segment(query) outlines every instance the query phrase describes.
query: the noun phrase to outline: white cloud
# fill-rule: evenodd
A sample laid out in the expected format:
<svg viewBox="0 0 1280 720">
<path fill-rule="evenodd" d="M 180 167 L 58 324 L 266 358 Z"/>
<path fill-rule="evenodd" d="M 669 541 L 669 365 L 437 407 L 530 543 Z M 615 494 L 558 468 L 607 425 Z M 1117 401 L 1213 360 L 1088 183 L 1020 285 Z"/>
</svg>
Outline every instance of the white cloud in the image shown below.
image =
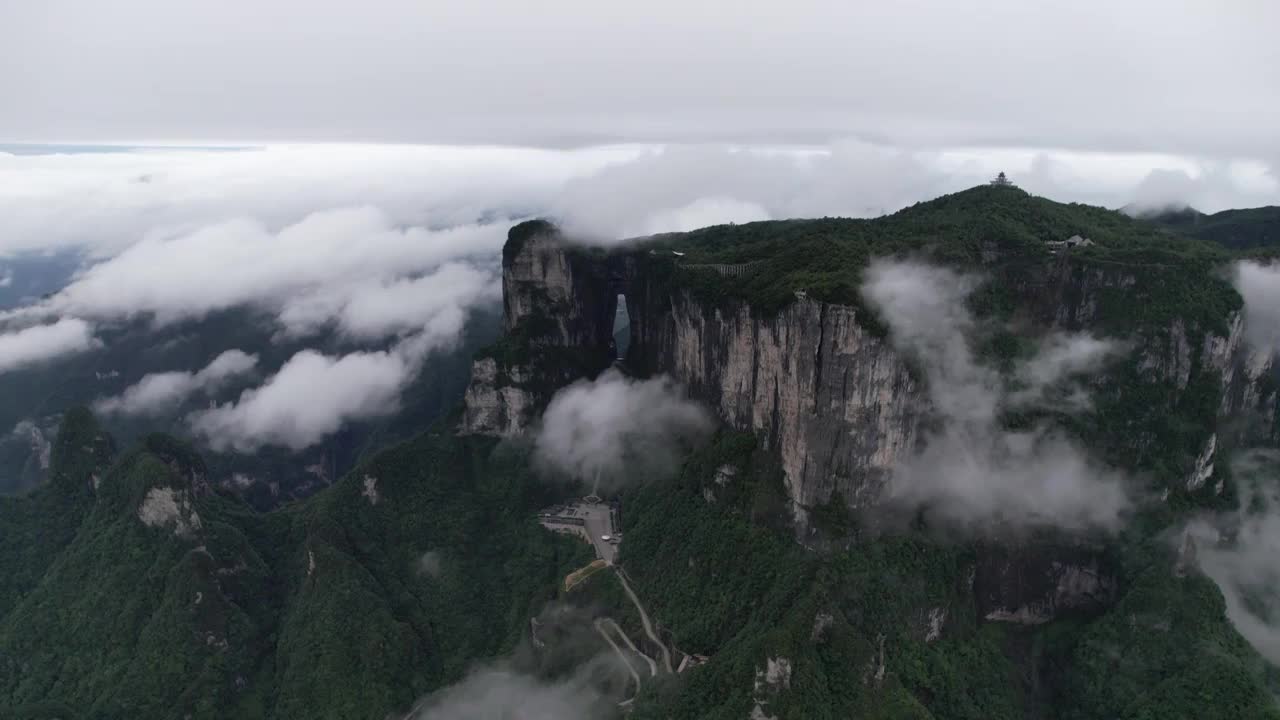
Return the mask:
<svg viewBox="0 0 1280 720">
<path fill-rule="evenodd" d="M 175 410 L 189 397 L 198 392 L 213 393 L 229 379 L 251 372 L 257 365 L 257 357 L 234 349 L 223 352 L 205 367 L 197 372 L 181 371 L 148 374 L 118 396 L 99 399 L 94 405 L 95 410 L 102 413 L 128 415 L 155 415 Z"/>
<path fill-rule="evenodd" d="M 1120 206 L 1144 197 L 1147 174 L 1174 173 L 1197 179 L 1184 193 L 1160 194 L 1211 212 L 1225 207 L 1280 203 L 1280 186 L 1260 163 L 1154 153 L 1093 152 L 984 146 L 928 148 L 845 139 L 807 146 L 639 145 L 560 150 L 484 147 L 341 145 L 273 145 L 251 150 L 219 152 L 188 150 L 46 155 L 0 155 L 0 256 L 58 248 L 87 248 L 94 257 L 109 257 L 142 240 L 174 238 L 234 219 L 248 220 L 272 234 L 319 211 L 370 206 L 378 209 L 388 227 L 436 229 L 476 223 L 476 219 L 550 213 L 576 228 L 606 238 L 685 229 L 700 223 L 770 218 L 877 215 L 982 182 L 1002 169 L 1027 190 L 1057 199 Z"/>
<path fill-rule="evenodd" d="M 1245 329 L 1246 337 L 1252 346 L 1262 351 L 1274 353 L 1280 350 L 1280 265 L 1270 264 L 1266 265 L 1252 261 L 1241 261 L 1234 266 L 1234 286 L 1244 299 Z"/>
<path fill-rule="evenodd" d="M 496 302 L 501 299 L 500 279 L 496 272 L 452 261 L 423 276 L 387 281 L 376 279 L 358 283 L 341 284 L 336 279 L 331 286 L 319 286 L 308 294 L 287 300 L 280 316 L 281 322 L 294 333 L 303 334 L 331 321 L 345 334 L 356 339 L 375 339 L 419 330 L 429 322 L 440 326 L 457 325 L 461 331 L 460 322 L 466 310 L 477 305 Z"/>
<path fill-rule="evenodd" d="M 280 445 L 295 450 L 304 449 L 337 430 L 346 422 L 387 415 L 397 411 L 400 391 L 412 378 L 417 366 L 393 352 L 358 352 L 334 358 L 307 349 L 296 354 L 262 386 L 244 391 L 237 401 L 192 414 L 190 421 L 193 431 L 217 450 L 253 451 L 264 445 Z"/>
<path fill-rule="evenodd" d="M 408 720 L 477 720 L 483 718 L 501 718 L 505 720 L 588 720 L 611 716 L 616 709 L 617 698 L 609 698 L 599 687 L 594 674 L 603 661 L 596 661 L 576 670 L 567 677 L 556 680 L 547 680 L 503 666 L 475 670 L 460 682 L 429 697 L 411 713 Z"/>
<path fill-rule="evenodd" d="M 163 324 L 233 307 L 249 307 L 275 318 L 281 331 L 295 339 L 328 328 L 361 347 L 376 350 L 389 338 L 430 337 L 459 332 L 469 311 L 498 299 L 497 255 L 512 217 L 548 213 L 573 230 L 601 240 L 697 227 L 707 223 L 821 215 L 875 215 L 984 181 L 1001 168 L 1028 189 L 1063 198 L 1123 205 L 1153 166 L 1213 179 L 1212 163 L 1177 156 L 981 148 L 911 149 L 852 140 L 813 146 L 639 145 L 563 150 L 478 147 L 340 145 L 275 145 L 247 151 L 136 151 L 98 154 L 0 155 L 0 256 L 80 247 L 91 262 L 59 295 L 3 315 L 27 323 L 72 317 L 105 322 L 142 315 Z M 1275 196 L 1274 184 L 1238 180 L 1250 173 L 1232 169 L 1234 199 Z"/>
<path fill-rule="evenodd" d="M 1237 512 L 1199 519 L 1190 523 L 1186 531 L 1195 540 L 1195 560 L 1201 570 L 1217 584 L 1224 597 L 1227 615 L 1238 631 L 1271 663 L 1280 664 L 1280 567 L 1275 561 L 1280 554 L 1280 495 L 1276 490 L 1277 468 L 1280 458 L 1274 451 L 1251 451 L 1236 459 L 1233 464 L 1242 502 Z"/>
<path fill-rule="evenodd" d="M 642 228 L 632 229 L 624 229 L 622 234 L 628 236 L 640 236 L 666 232 L 684 232 L 714 225 L 751 222 L 770 219 L 768 212 L 757 204 L 722 197 L 699 198 L 684 206 L 667 210 L 659 210 L 649 217 Z"/>
<path fill-rule="evenodd" d="M 632 478 L 646 478 L 673 471 L 677 465 L 682 451 L 711 432 L 715 424 L 707 411 L 686 397 L 682 389 L 665 377 L 640 381 L 628 378 L 613 370 L 609 370 L 593 381 L 580 381 L 558 390 L 544 413 L 535 436 L 535 461 L 547 468 L 601 488 L 615 488 Z"/>
<path fill-rule="evenodd" d="M 1280 196 L 1280 184 L 1268 174 L 1266 166 L 1259 161 L 1206 161 L 1183 168 L 1154 168 L 1133 188 L 1130 212 L 1139 213 L 1191 206 L 1202 211 L 1269 204 L 1275 204 Z"/>
<path fill-rule="evenodd" d="M 22 368 L 65 354 L 87 351 L 99 343 L 94 337 L 92 327 L 86 321 L 72 317 L 65 317 L 51 324 L 35 325 L 0 335 L 0 373 Z"/>
<path fill-rule="evenodd" d="M 103 153 L 12 155 L 0 151 L 0 218 L 6 231 L 0 238 L 0 256 L 59 248 L 87 248 L 93 256 L 109 257 L 145 238 L 172 238 L 232 219 L 248 219 L 272 233 L 323 210 L 370 206 L 378 208 L 389 227 L 435 229 L 475 223 L 481 217 L 503 218 L 546 206 L 567 178 L 589 173 L 610 163 L 636 156 L 636 148 L 599 148 L 568 152 L 510 148 L 367 145 L 274 145 L 241 151 L 166 150 Z"/>
<path fill-rule="evenodd" d="M 385 214 L 373 207 L 319 211 L 274 233 L 252 220 L 232 220 L 171 238 L 147 238 L 118 255 L 91 268 L 45 305 L 58 313 L 83 313 L 92 317 L 130 317 L 147 313 L 161 323 L 202 316 L 215 310 L 248 305 L 278 311 L 301 296 L 321 297 L 343 307 L 352 293 L 372 283 L 428 270 L 457 257 L 493 257 L 505 239 L 505 226 L 467 226 L 434 232 L 419 228 L 395 229 Z"/>
<path fill-rule="evenodd" d="M 429 321 L 418 333 L 408 336 L 386 351 L 360 351 L 334 357 L 308 349 L 297 353 L 260 386 L 243 391 L 237 400 L 191 414 L 187 419 L 194 433 L 218 450 L 252 451 L 269 444 L 297 450 L 309 447 L 349 422 L 390 415 L 399 409 L 400 392 L 416 377 L 429 353 L 455 342 L 466 318 L 461 313 L 445 313 Z"/>
<path fill-rule="evenodd" d="M 1002 427 L 1000 413 L 1005 406 L 1040 403 L 1051 388 L 1069 386 L 1072 375 L 1093 370 L 1113 351 L 1108 343 L 1078 335 L 1049 335 L 1038 353 L 1015 370 L 1013 380 L 978 362 L 969 343 L 976 326 L 964 302 L 979 280 L 947 269 L 912 262 L 876 261 L 868 268 L 861 292 L 887 321 L 893 345 L 919 362 L 924 372 L 936 427 L 928 431 L 922 449 L 896 467 L 890 482 L 890 499 L 965 526 L 978 527 L 1001 524 L 1017 527 L 1054 526 L 1071 530 L 1116 529 L 1130 503 L 1120 475 L 1093 460 L 1080 445 L 1048 425 L 1015 432 Z"/>
</svg>

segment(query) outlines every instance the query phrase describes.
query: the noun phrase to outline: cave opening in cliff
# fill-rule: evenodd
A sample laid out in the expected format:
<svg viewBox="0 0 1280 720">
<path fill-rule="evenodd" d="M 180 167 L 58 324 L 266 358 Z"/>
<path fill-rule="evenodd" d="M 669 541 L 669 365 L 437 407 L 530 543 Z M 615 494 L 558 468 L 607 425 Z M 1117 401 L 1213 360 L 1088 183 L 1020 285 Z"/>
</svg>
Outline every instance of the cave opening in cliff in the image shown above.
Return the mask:
<svg viewBox="0 0 1280 720">
<path fill-rule="evenodd" d="M 612 335 L 615 352 L 615 360 L 621 360 L 625 359 L 629 348 L 631 335 L 630 328 L 630 318 L 627 306 L 625 294 L 619 292 L 617 296 Z"/>
</svg>

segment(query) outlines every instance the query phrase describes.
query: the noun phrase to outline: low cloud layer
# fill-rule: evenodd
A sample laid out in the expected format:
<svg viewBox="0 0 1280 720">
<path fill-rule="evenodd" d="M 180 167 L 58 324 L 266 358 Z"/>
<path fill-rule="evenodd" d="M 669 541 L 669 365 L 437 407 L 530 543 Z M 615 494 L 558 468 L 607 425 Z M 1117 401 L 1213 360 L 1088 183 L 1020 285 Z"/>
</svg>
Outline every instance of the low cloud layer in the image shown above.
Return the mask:
<svg viewBox="0 0 1280 720">
<path fill-rule="evenodd" d="M 567 678 L 556 681 L 546 680 L 502 666 L 476 670 L 460 682 L 427 698 L 406 720 L 479 720 L 483 718 L 500 718 L 504 720 L 595 720 L 616 716 L 616 699 L 607 698 L 599 689 L 590 667 L 576 671 Z"/>
<path fill-rule="evenodd" d="M 1257 350 L 1274 353 L 1280 350 L 1280 265 L 1271 264 L 1267 265 L 1251 261 L 1243 261 L 1236 264 L 1233 278 L 1235 287 L 1244 299 L 1245 327 L 1246 339 Z"/>
<path fill-rule="evenodd" d="M 714 430 L 714 423 L 708 411 L 687 398 L 681 388 L 665 377 L 636 381 L 610 369 L 593 381 L 579 381 L 557 392 L 545 411 L 535 437 L 535 461 L 548 470 L 566 475 L 603 490 L 615 489 L 631 479 L 650 477 L 675 471 L 684 451 Z"/>
<path fill-rule="evenodd" d="M 1186 529 L 1195 542 L 1196 562 L 1202 571 L 1217 584 L 1225 599 L 1227 616 L 1242 636 L 1270 662 L 1280 666 L 1280 567 L 1275 560 L 1280 554 L 1280 489 L 1276 486 L 1280 478 L 1280 455 L 1273 451 L 1252 451 L 1237 459 L 1233 465 L 1233 474 L 1240 488 L 1241 506 L 1235 513 L 1195 521 Z"/>
<path fill-rule="evenodd" d="M 474 669 L 459 682 L 435 692 L 418 702 L 404 720 L 600 720 L 622 716 L 618 701 L 637 692 L 630 671 L 601 635 L 591 611 L 549 602 L 529 624 L 530 632 L 508 656 Z"/>
<path fill-rule="evenodd" d="M 253 451 L 264 445 L 277 445 L 300 451 L 337 431 L 344 423 L 388 415 L 398 410 L 400 392 L 415 377 L 420 359 L 398 351 L 357 352 L 338 357 L 326 356 L 311 349 L 296 354 L 260 387 L 245 390 L 236 401 L 192 414 L 189 419 L 193 431 L 217 450 Z"/>
<path fill-rule="evenodd" d="M 439 343 L 441 335 L 459 332 L 472 309 L 496 305 L 499 296 L 498 253 L 512 220 L 533 215 L 550 215 L 573 231 L 602 242 L 717 223 L 801 216 L 873 216 L 982 182 L 1005 169 L 1022 187 L 1060 199 L 1123 205 L 1152 171 L 1173 172 L 1226 188 L 1224 196 L 1248 204 L 1280 201 L 1280 185 L 1248 161 L 1212 162 L 1166 155 L 967 148 L 914 148 L 839 139 L 818 146 L 636 145 L 557 150 L 486 147 L 340 145 L 276 145 L 237 151 L 181 149 L 79 154 L 72 148 L 49 154 L 0 154 L 0 257 L 21 257 L 23 278 L 43 279 L 34 296 L 56 289 L 79 260 L 85 263 L 62 291 L 3 315 L 33 335 L 1 335 L 0 371 L 92 347 L 94 327 L 134 317 L 174 323 L 233 308 L 250 308 L 293 342 L 330 330 L 367 360 L 393 343 Z M 57 272 L 41 272 L 39 258 L 59 252 Z M 422 354 L 406 346 L 403 357 Z M 30 329 L 38 323 L 58 331 Z"/>
<path fill-rule="evenodd" d="M 49 324 L 36 325 L 0 334 L 0 373 L 23 368 L 58 356 L 85 351 L 98 346 L 90 324 L 78 318 L 66 317 Z"/>
<path fill-rule="evenodd" d="M 103 318 L 150 316 L 163 325 L 233 307 L 252 306 L 276 313 L 285 329 L 299 334 L 315 328 L 336 315 L 345 329 L 364 337 L 402 330 L 415 319 L 413 307 L 400 310 L 393 318 L 386 306 L 400 298 L 427 295 L 430 302 L 493 300 L 493 275 L 456 265 L 439 267 L 448 260 L 461 257 L 492 258 L 505 240 L 505 226 L 467 226 L 434 232 L 419 228 L 395 228 L 379 209 L 367 207 L 317 212 L 274 233 L 256 221 L 233 220 L 174 237 L 144 239 L 117 256 L 92 267 L 46 304 L 51 311 Z M 404 277 L 431 271 L 426 277 L 441 280 L 433 289 L 429 278 L 406 286 Z M 394 298 L 377 297 L 390 291 Z"/>
<path fill-rule="evenodd" d="M 286 301 L 279 320 L 291 335 L 304 335 L 334 323 L 340 333 L 353 340 L 372 340 L 418 332 L 427 324 L 442 332 L 446 327 L 461 331 L 462 317 L 474 307 L 497 303 L 501 298 L 500 278 L 495 271 L 452 261 L 425 275 L 388 281 L 376 279 L 342 285 L 337 280 L 331 285 L 321 285 L 304 295 Z"/>
<path fill-rule="evenodd" d="M 224 352 L 199 371 L 176 371 L 149 374 L 117 396 L 99 399 L 94 405 L 94 409 L 101 413 L 139 416 L 158 415 L 177 410 L 187 399 L 198 392 L 213 393 L 231 379 L 249 373 L 256 367 L 257 357 L 238 350 L 229 350 Z"/>
<path fill-rule="evenodd" d="M 927 434 L 921 451 L 896 467 L 890 485 L 890 499 L 968 527 L 999 523 L 1017 527 L 1052 526 L 1071 530 L 1114 529 L 1130 503 L 1119 475 L 1092 460 L 1080 445 L 1048 425 L 1014 432 L 1001 426 L 1000 414 L 1005 407 L 1036 406 L 1062 395 L 1078 397 L 1083 391 L 1070 385 L 1071 377 L 1097 369 L 1115 350 L 1110 344 L 1085 335 L 1052 335 L 1042 341 L 1040 351 L 1007 377 L 979 363 L 970 344 L 978 326 L 966 307 L 966 297 L 978 285 L 978 278 L 915 262 L 877 261 L 869 267 L 861 293 L 888 322 L 892 343 L 922 367 L 937 428 Z"/>
</svg>

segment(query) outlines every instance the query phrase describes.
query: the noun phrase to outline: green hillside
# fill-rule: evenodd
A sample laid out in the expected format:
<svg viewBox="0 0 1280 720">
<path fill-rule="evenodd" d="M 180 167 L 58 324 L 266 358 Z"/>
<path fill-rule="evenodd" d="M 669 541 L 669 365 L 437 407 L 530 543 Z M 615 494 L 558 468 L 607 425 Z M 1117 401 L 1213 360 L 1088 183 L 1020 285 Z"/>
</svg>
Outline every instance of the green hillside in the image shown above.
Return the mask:
<svg viewBox="0 0 1280 720">
<path fill-rule="evenodd" d="M 1231 250 L 1246 251 L 1280 246 L 1280 207 L 1267 206 L 1256 208 L 1227 210 L 1211 214 L 1202 213 L 1191 208 L 1167 211 L 1143 216 L 1143 219 L 1176 233 L 1213 242 Z"/>
<path fill-rule="evenodd" d="M 263 516 L 207 488 L 202 460 L 176 440 L 157 435 L 112 461 L 108 441 L 85 412 L 69 413 L 56 449 L 54 481 L 25 497 L 0 499 L 0 565 L 7 580 L 0 607 L 0 706 L 31 718 L 57 707 L 70 718 L 381 718 L 394 709 L 405 709 L 421 694 L 461 677 L 473 661 L 509 650 L 567 571 L 583 563 L 586 547 L 544 532 L 532 521 L 532 510 L 546 501 L 520 453 L 497 449 L 492 441 L 428 434 L 379 454 L 337 485 L 304 504 Z M 139 510 L 155 490 L 174 496 L 185 530 L 174 521 L 151 527 L 140 520 Z M 440 559 L 438 573 L 423 572 L 421 558 L 428 551 Z M 366 493 L 365 478 L 376 478 L 376 504 Z"/>
</svg>

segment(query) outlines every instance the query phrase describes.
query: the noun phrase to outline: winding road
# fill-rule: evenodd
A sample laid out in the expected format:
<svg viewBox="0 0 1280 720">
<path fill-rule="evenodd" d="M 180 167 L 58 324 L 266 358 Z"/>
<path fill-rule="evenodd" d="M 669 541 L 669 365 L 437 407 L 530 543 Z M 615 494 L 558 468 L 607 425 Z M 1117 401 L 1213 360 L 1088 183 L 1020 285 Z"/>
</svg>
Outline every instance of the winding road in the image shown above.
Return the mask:
<svg viewBox="0 0 1280 720">
<path fill-rule="evenodd" d="M 655 631 L 648 615 L 637 596 L 632 589 L 621 569 L 615 566 L 616 573 L 625 591 L 640 614 L 642 625 L 647 636 L 660 648 L 663 658 L 663 664 L 667 673 L 673 673 L 670 652 L 666 645 L 660 640 Z"/>
<path fill-rule="evenodd" d="M 634 649 L 632 643 L 611 618 L 603 618 L 595 620 L 594 627 L 612 649 L 627 668 L 635 682 L 636 688 L 635 692 L 631 698 L 618 704 L 624 706 L 632 703 L 639 694 L 642 686 L 641 677 L 632 664 L 630 660 L 607 630 L 611 629 L 622 637 Z M 651 665 L 651 669 L 655 669 L 653 661 L 645 656 Z"/>
</svg>

